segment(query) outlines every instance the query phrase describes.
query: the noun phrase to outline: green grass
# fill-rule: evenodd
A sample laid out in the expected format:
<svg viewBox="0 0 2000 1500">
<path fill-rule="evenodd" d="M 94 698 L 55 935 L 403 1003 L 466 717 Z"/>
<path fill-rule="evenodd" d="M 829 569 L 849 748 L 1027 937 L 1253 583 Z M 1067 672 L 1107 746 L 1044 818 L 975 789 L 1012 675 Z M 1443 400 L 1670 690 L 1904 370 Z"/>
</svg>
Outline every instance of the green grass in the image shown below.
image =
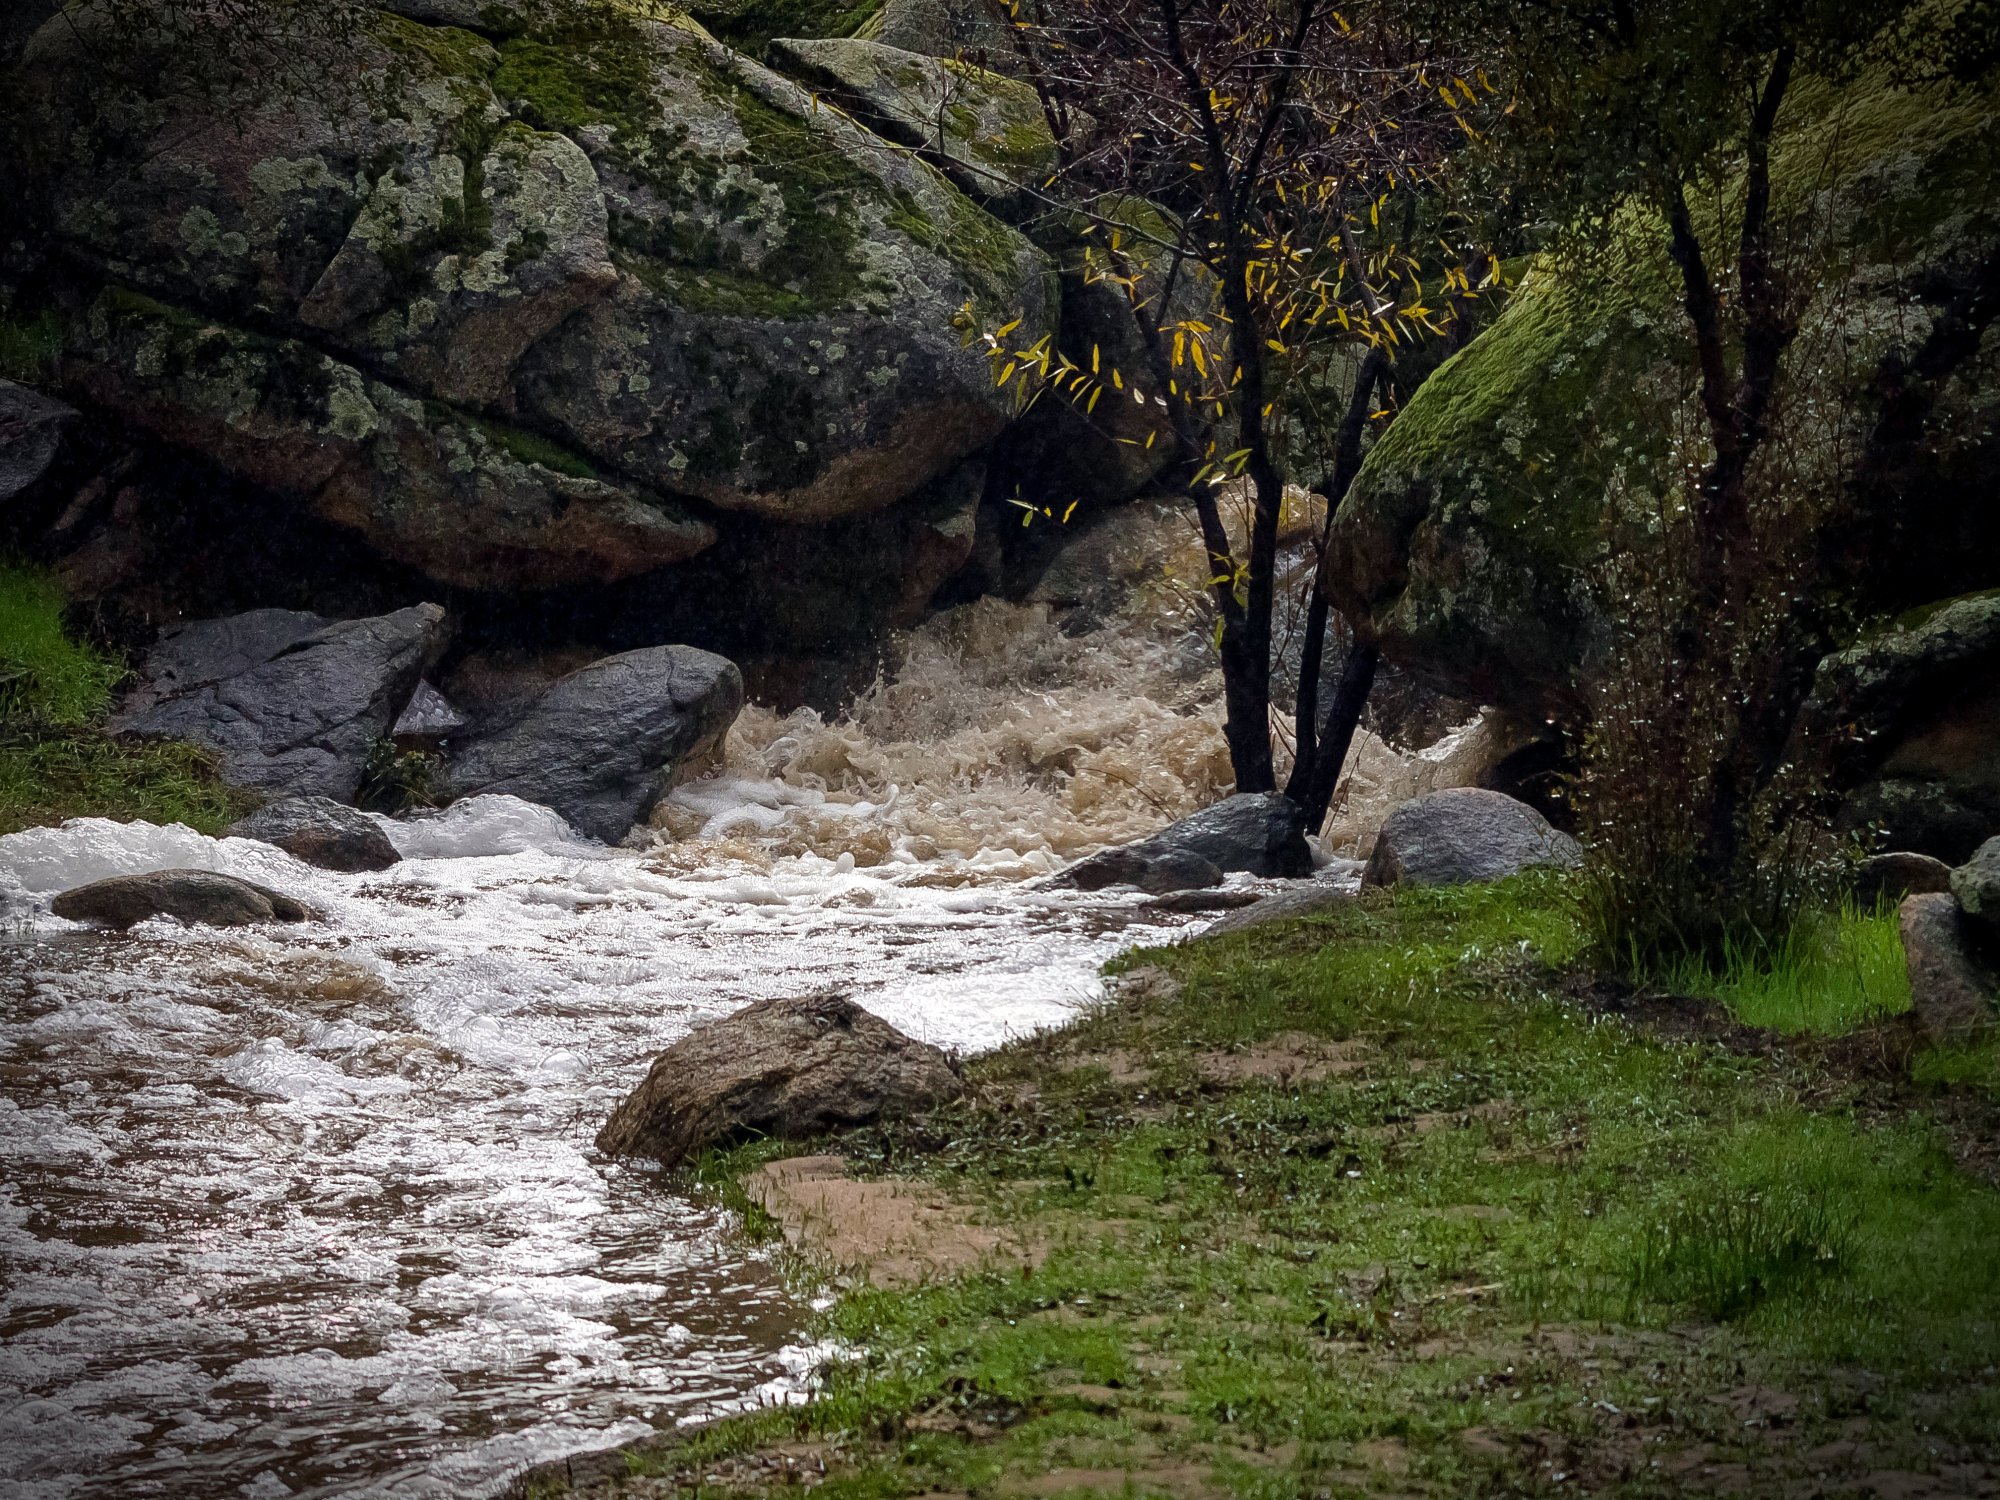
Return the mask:
<svg viewBox="0 0 2000 1500">
<path fill-rule="evenodd" d="M 38 571 L 0 563 L 0 721 L 17 723 L 32 719 L 59 726 L 75 726 L 103 713 L 123 667 L 69 637 L 63 628 L 64 597 L 52 578 Z"/>
<path fill-rule="evenodd" d="M 860 1170 L 929 1179 L 976 1217 L 1017 1227 L 1049 1247 L 1038 1269 L 845 1295 L 816 1330 L 853 1350 L 811 1406 L 712 1428 L 697 1459 L 670 1446 L 633 1459 L 665 1495 L 674 1475 L 724 1465 L 700 1493 L 792 1493 L 752 1462 L 787 1441 L 834 1445 L 825 1500 L 932 1493 L 986 1495 L 1031 1478 L 1084 1493 L 1179 1495 L 1705 1493 L 1674 1461 L 1745 1465 L 1745 1492 L 1774 1493 L 1797 1481 L 1845 1494 L 1869 1471 L 2000 1460 L 2000 1397 L 1991 1373 L 2000 1338 L 2000 1194 L 1954 1164 L 1955 1137 L 1914 1087 L 1860 1072 L 1823 1044 L 1734 1052 L 1717 1039 L 1669 1040 L 1604 1011 L 1574 967 L 1584 941 L 1561 883 L 1538 876 L 1488 888 L 1387 893 L 1302 921 L 1130 956 L 1114 967 L 1149 982 L 1066 1030 L 973 1062 L 971 1098 L 919 1124 L 881 1127 L 839 1143 Z M 1263 1056 L 1279 1045 L 1328 1065 L 1307 1078 L 1219 1073 L 1217 1059 Z M 700 1177 L 718 1184 L 782 1149 L 769 1142 L 708 1158 Z M 1754 1391 L 1783 1393 L 1783 1421 L 1757 1416 Z M 1834 1439 L 1855 1443 L 1852 1460 L 1823 1457 Z"/>
<path fill-rule="evenodd" d="M 1848 904 L 1836 911 L 1805 913 L 1773 949 L 1726 939 L 1720 964 L 1694 957 L 1660 967 L 1651 977 L 1658 984 L 1684 994 L 1720 1000 L 1744 1023 L 1783 1032 L 1843 1033 L 1868 1020 L 1907 1011 L 1911 994 L 1895 908 L 1863 912 Z"/>
<path fill-rule="evenodd" d="M 206 832 L 217 832 L 242 813 L 245 800 L 222 785 L 208 756 L 197 747 L 182 744 L 122 742 L 104 734 L 100 726 L 125 666 L 65 631 L 63 594 L 53 579 L 39 570 L 0 561 L 0 833 L 87 816 L 184 823 Z"/>
</svg>

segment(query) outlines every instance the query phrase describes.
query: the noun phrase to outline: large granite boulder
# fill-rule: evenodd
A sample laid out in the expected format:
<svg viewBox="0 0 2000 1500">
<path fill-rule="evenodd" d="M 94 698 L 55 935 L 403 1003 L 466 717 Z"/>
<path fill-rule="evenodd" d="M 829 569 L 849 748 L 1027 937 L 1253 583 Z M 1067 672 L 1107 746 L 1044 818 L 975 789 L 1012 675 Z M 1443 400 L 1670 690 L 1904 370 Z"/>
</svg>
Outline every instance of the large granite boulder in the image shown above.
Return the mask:
<svg viewBox="0 0 2000 1500">
<path fill-rule="evenodd" d="M 65 434 L 79 415 L 73 407 L 11 381 L 0 380 L 0 504 L 8 503 L 40 482 L 55 465 Z"/>
<path fill-rule="evenodd" d="M 660 646 L 610 656 L 564 676 L 504 720 L 455 743 L 444 780 L 451 795 L 506 794 L 555 809 L 580 833 L 615 844 L 652 811 L 679 765 L 720 742 L 743 703 L 743 684 L 738 668 L 724 658 L 686 646 Z"/>
<path fill-rule="evenodd" d="M 688 22 L 638 19 L 635 7 L 478 9 L 493 39 L 448 24 L 458 6 L 406 3 L 325 66 L 333 87 L 214 98 L 179 86 L 169 57 L 152 86 L 97 109 L 89 12 L 43 27 L 28 50 L 43 191 L 64 257 L 112 285 L 61 329 L 61 387 L 361 534 L 378 551 L 441 582 L 480 590 L 600 585 L 686 560 L 715 540 L 701 506 L 801 524 L 886 509 L 953 468 L 1000 432 L 1012 413 L 983 356 L 953 326 L 962 309 L 1031 330 L 1051 323 L 1054 289 L 1044 256 L 929 167 Z"/>
<path fill-rule="evenodd" d="M 1216 884 L 1222 874 L 1237 872 L 1266 877 L 1295 877 L 1311 874 L 1313 863 L 1298 806 L 1278 793 L 1239 793 L 1134 843 L 1105 850 L 1077 862 L 1055 878 L 1059 883 L 1079 890 L 1095 890 L 1114 885 L 1134 885 L 1153 894 Z"/>
<path fill-rule="evenodd" d="M 1581 850 L 1575 839 L 1554 829 L 1537 810 L 1502 793 L 1478 788 L 1456 788 L 1433 792 L 1401 805 L 1383 824 L 1361 881 L 1365 886 L 1452 885 L 1502 879 L 1539 866 L 1573 867 L 1581 862 Z"/>
<path fill-rule="evenodd" d="M 63 919 L 125 929 L 153 917 L 168 916 L 189 924 L 227 927 L 312 920 L 316 914 L 301 902 L 262 886 L 211 870 L 178 869 L 106 878 L 59 894 L 52 902 L 53 914 Z"/>
<path fill-rule="evenodd" d="M 370 751 L 387 733 L 445 644 L 444 611 L 432 603 L 369 619 L 335 621 L 304 612 L 270 609 L 183 626 L 167 633 L 140 664 L 140 684 L 108 723 L 113 733 L 191 741 L 216 751 L 225 781 L 280 797 L 318 796 L 351 803 L 360 786 Z"/>
<path fill-rule="evenodd" d="M 949 59 L 964 53 L 979 56 L 989 66 L 1005 67 L 1013 54 L 1007 24 L 989 0 L 883 0 L 878 12 L 860 28 L 858 34 L 903 50 Z"/>
<path fill-rule="evenodd" d="M 887 139 L 916 149 L 940 166 L 958 187 L 1019 217 L 1041 202 L 1034 192 L 1058 169 L 1059 155 L 1037 94 L 1026 84 L 952 58 L 926 56 L 877 42 L 850 38 L 774 40 L 770 50 L 771 64 L 829 97 Z"/>
<path fill-rule="evenodd" d="M 1686 456 L 1673 445 L 1693 382 L 1691 340 L 1661 227 L 1636 214 L 1586 265 L 1537 262 L 1500 316 L 1418 389 L 1372 450 L 1335 523 L 1324 579 L 1339 608 L 1377 634 L 1389 658 L 1420 668 L 1446 689 L 1533 712 L 1573 711 L 1612 654 L 1610 554 L 1651 545 L 1662 505 L 1679 497 Z M 1984 87 L 1904 92 L 1875 75 L 1838 88 L 1815 79 L 1790 102 L 1773 151 L 1774 210 L 1816 260 L 1797 283 L 1818 289 L 1803 312 L 1789 399 L 1801 414 L 1786 461 L 1823 493 L 1866 495 L 1871 539 L 1860 581 L 1870 602 L 1892 612 L 1952 593 L 2000 584 L 2000 511 L 1986 501 L 2000 450 L 2000 338 L 1945 339 L 1926 359 L 1943 365 L 1918 442 L 1889 441 L 1877 432 L 1882 371 L 1913 368 L 1931 332 L 1960 317 L 2000 239 L 2000 199 L 1982 188 L 2000 172 L 2000 112 Z M 1818 360 L 1808 351 L 1839 346 L 1840 359 Z"/>
<path fill-rule="evenodd" d="M 606 1155 L 649 1157 L 671 1166 L 709 1146 L 759 1138 L 802 1139 L 868 1123 L 886 1115 L 914 1113 L 960 1096 L 965 1086 L 939 1048 L 916 1041 L 840 995 L 760 1001 L 724 1019 L 699 1027 L 660 1055 L 640 1085 L 617 1109 L 595 1140 Z"/>
<path fill-rule="evenodd" d="M 256 840 L 276 846 L 305 863 L 344 874 L 384 870 L 398 863 L 401 857 L 378 823 L 359 810 L 323 797 L 295 797 L 276 800 L 227 828 L 224 836 Z"/>
<path fill-rule="evenodd" d="M 1940 859 L 1908 851 L 1890 851 L 1864 858 L 1855 871 L 1853 898 L 1861 910 L 1868 911 L 1883 903 L 1898 905 L 1909 895 L 1950 892 L 1953 869 Z"/>
</svg>

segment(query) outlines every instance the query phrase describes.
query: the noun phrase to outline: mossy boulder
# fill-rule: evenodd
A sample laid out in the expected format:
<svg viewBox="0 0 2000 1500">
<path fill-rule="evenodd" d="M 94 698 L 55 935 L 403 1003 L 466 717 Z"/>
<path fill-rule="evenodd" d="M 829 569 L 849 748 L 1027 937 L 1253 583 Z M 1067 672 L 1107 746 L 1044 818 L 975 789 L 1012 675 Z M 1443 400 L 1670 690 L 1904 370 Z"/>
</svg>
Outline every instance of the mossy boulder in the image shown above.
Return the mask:
<svg viewBox="0 0 2000 1500">
<path fill-rule="evenodd" d="M 538 347 L 519 384 L 523 414 L 587 452 L 719 508 L 799 523 L 878 510 L 948 470 L 1000 432 L 1012 415 L 983 355 L 959 336 L 960 312 L 1044 328 L 1053 314 L 1054 283 L 1043 255 L 924 164 L 820 104 L 801 86 L 682 29 L 651 26 L 638 57 L 621 51 L 630 38 L 579 38 L 561 50 L 528 40 L 507 47 L 498 85 L 535 118 L 566 128 L 593 158 L 610 207 L 613 258 L 623 275 L 615 294 L 585 310 Z"/>
<path fill-rule="evenodd" d="M 64 384 L 94 404 L 273 491 L 297 496 L 321 516 L 358 532 L 381 553 L 413 565 L 435 580 L 470 588 L 541 588 L 624 578 L 693 556 L 714 541 L 715 529 L 679 504 L 628 482 L 608 483 L 577 455 L 529 434 L 408 393 L 298 341 L 266 337 L 202 319 L 128 292 L 103 293 L 70 332 L 62 366 Z"/>
<path fill-rule="evenodd" d="M 887 139 L 917 149 L 946 172 L 957 186 L 1019 220 L 1033 211 L 1038 201 L 1035 192 L 1057 169 L 1060 157 L 1037 95 L 1028 85 L 956 59 L 928 57 L 871 41 L 849 38 L 774 40 L 769 53 L 773 66 L 819 91 Z"/>
<path fill-rule="evenodd" d="M 1593 254 L 1536 262 L 1496 321 L 1430 377 L 1373 449 L 1335 524 L 1325 581 L 1338 606 L 1380 636 L 1388 653 L 1452 690 L 1533 710 L 1572 710 L 1607 659 L 1612 639 L 1612 553 L 1650 548 L 1662 507 L 1677 502 L 1684 464 L 1702 461 L 1693 392 L 1692 347 L 1660 224 L 1633 210 L 1607 232 Z M 1911 90 L 1864 78 L 1839 88 L 1805 79 L 1782 117 L 1774 162 L 1775 201 L 1787 244 L 1808 246 L 1794 274 L 1812 290 L 1786 370 L 1794 414 L 1788 458 L 1815 488 L 1860 491 L 1854 466 L 1879 419 L 1878 375 L 1918 349 L 2000 244 L 2000 112 L 1990 91 Z M 1879 533 L 1890 540 L 1867 560 L 1864 603 L 1891 612 L 1942 592 L 2000 583 L 2000 545 L 1990 480 L 2000 449 L 2000 343 L 1991 331 L 1939 386 L 1925 439 L 1871 475 Z"/>
<path fill-rule="evenodd" d="M 482 7 L 469 31 L 460 5 L 406 0 L 378 17 L 349 53 L 325 58 L 326 88 L 248 86 L 228 98 L 178 86 L 171 54 L 148 89 L 94 90 L 89 22 L 45 25 L 29 48 L 39 192 L 62 258 L 88 284 L 67 315 L 61 383 L 172 443 L 196 449 L 251 481 L 289 491 L 441 582 L 488 589 L 604 583 L 690 556 L 712 538 L 704 507 L 802 523 L 884 510 L 955 467 L 998 434 L 1012 415 L 984 359 L 954 325 L 962 310 L 1046 327 L 1055 286 L 1044 256 L 931 169 L 663 7 Z"/>
</svg>

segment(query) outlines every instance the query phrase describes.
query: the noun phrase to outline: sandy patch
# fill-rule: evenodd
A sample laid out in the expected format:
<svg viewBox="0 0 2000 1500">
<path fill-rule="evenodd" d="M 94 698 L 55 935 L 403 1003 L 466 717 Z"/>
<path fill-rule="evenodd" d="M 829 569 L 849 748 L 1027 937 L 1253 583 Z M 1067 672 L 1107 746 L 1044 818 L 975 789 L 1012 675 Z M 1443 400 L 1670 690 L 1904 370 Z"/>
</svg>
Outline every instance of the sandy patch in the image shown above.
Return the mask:
<svg viewBox="0 0 2000 1500">
<path fill-rule="evenodd" d="M 965 1211 L 929 1187 L 904 1181 L 856 1179 L 841 1156 L 818 1156 L 778 1160 L 757 1169 L 742 1180 L 748 1196 L 772 1217 L 790 1245 L 829 1264 L 838 1273 L 881 1287 L 907 1286 L 996 1267 L 1037 1267 L 1046 1254 L 1046 1245 L 1030 1242 L 1002 1228 L 971 1223 Z"/>
</svg>

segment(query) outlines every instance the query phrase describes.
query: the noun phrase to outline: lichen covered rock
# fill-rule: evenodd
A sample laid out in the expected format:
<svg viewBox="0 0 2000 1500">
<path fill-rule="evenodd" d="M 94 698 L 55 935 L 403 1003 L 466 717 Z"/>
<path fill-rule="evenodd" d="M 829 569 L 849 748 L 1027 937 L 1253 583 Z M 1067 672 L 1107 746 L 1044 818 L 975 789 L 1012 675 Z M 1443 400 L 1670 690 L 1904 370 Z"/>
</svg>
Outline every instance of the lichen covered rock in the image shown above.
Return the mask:
<svg viewBox="0 0 2000 1500">
<path fill-rule="evenodd" d="M 1603 665 L 1612 639 L 1608 560 L 1614 547 L 1646 549 L 1661 505 L 1677 501 L 1683 464 L 1701 455 L 1672 446 L 1691 386 L 1692 348 L 1661 226 L 1632 211 L 1584 263 L 1538 261 L 1501 315 L 1422 386 L 1372 451 L 1335 524 L 1325 580 L 1339 607 L 1376 631 L 1391 658 L 1420 668 L 1445 687 L 1529 710 L 1573 706 Z M 1815 242 L 1817 296 L 1806 309 L 1788 373 L 1800 414 L 1789 459 L 1815 486 L 1844 487 L 1843 456 L 1864 452 L 1876 413 L 1874 379 L 1885 355 L 1915 350 L 2000 241 L 2000 207 L 1984 186 L 2000 168 L 2000 114 L 1989 91 L 1909 92 L 1866 78 L 1840 90 L 1806 79 L 1789 102 L 1774 157 L 1774 199 L 1779 220 L 1802 231 L 1832 223 L 1838 236 Z M 1927 441 L 1881 478 L 1899 495 L 1891 545 L 1871 556 L 1867 584 L 1887 608 L 1907 607 L 1943 587 L 1990 587 L 2000 556 L 1982 477 L 2000 455 L 2000 340 L 1991 333 L 1938 390 Z"/>
</svg>

